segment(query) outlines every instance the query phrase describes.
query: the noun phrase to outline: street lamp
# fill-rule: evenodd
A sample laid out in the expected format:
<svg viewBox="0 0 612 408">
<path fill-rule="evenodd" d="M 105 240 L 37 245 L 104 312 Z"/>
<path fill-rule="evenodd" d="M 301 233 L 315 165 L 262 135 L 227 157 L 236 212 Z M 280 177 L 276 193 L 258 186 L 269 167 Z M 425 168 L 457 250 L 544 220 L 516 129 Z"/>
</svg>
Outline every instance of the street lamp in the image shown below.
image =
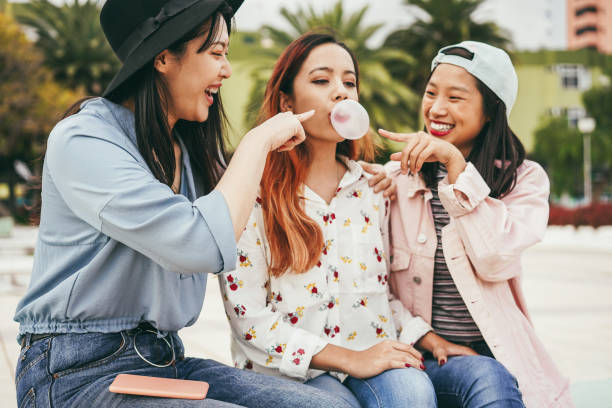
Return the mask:
<svg viewBox="0 0 612 408">
<path fill-rule="evenodd" d="M 591 134 L 594 130 L 596 125 L 595 119 L 590 117 L 579 118 L 577 125 L 579 130 L 583 136 L 583 154 L 584 176 L 584 193 L 585 205 L 591 204 L 592 198 L 591 166 Z"/>
</svg>

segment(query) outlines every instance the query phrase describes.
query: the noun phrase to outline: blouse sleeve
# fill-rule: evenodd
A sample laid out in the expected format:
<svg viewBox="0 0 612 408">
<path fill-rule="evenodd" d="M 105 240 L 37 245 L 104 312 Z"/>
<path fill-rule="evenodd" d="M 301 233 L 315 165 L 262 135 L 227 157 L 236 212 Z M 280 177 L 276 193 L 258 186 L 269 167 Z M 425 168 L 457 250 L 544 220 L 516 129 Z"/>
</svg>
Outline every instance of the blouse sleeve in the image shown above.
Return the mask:
<svg viewBox="0 0 612 408">
<path fill-rule="evenodd" d="M 214 191 L 191 202 L 185 196 L 174 194 L 169 187 L 155 179 L 147 167 L 124 147 L 107 139 L 89 135 L 79 134 L 80 129 L 65 129 L 50 136 L 45 160 L 50 176 L 66 204 L 75 215 L 101 232 L 148 257 L 166 269 L 179 273 L 219 272 L 232 269 L 235 264 L 236 247 L 231 217 L 223 195 L 219 191 Z M 97 130 L 101 132 L 119 132 L 108 125 Z M 115 135 L 118 140 L 126 135 Z"/>
<path fill-rule="evenodd" d="M 248 359 L 259 365 L 278 369 L 282 374 L 301 379 L 305 379 L 312 357 L 323 349 L 329 343 L 322 338 L 301 328 L 292 326 L 291 316 L 278 312 L 268 298 L 269 275 L 263 235 L 263 219 L 260 207 L 257 203 L 238 244 L 238 260 L 235 270 L 224 274 L 220 284 L 226 310 L 234 338 Z"/>
<path fill-rule="evenodd" d="M 549 182 L 546 174 L 540 166 L 533 162 L 525 162 L 519 169 L 516 185 L 510 193 L 501 199 L 489 198 L 490 189 L 473 164 L 469 163 L 466 168 L 459 176 L 455 184 L 448 184 L 448 177 L 439 183 L 439 198 L 450 216 L 455 220 L 457 229 L 468 256 L 480 278 L 486 281 L 501 281 L 513 278 L 520 274 L 521 269 L 515 267 L 523 251 L 541 240 L 546 230 L 549 208 L 548 204 Z"/>
</svg>

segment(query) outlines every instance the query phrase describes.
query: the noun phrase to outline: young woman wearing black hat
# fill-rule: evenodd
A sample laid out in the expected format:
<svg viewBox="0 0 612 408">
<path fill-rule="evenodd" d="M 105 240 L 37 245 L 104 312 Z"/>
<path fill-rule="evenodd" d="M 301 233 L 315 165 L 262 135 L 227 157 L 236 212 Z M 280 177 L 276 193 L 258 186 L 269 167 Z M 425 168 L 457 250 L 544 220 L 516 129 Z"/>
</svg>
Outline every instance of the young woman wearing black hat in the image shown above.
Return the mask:
<svg viewBox="0 0 612 408">
<path fill-rule="evenodd" d="M 101 98 L 88 99 L 79 106 L 78 112 L 59 122 L 50 134 L 43 170 L 40 226 L 30 287 L 17 308 L 15 319 L 20 323 L 19 340 L 22 346 L 16 373 L 18 406 L 229 406 L 233 404 L 258 407 L 285 406 L 341 407 L 346 403 L 319 390 L 293 382 L 235 369 L 210 360 L 186 358 L 177 330 L 195 323 L 202 306 L 207 275 L 233 269 L 236 262 L 236 243 L 251 211 L 268 151 L 293 148 L 305 138 L 301 122 L 313 114 L 279 114 L 246 134 L 226 167 L 222 135 L 224 115 L 218 89 L 232 71 L 226 57 L 231 18 L 243 0 L 108 0 L 102 10 L 101 21 L 106 37 L 124 65 Z M 118 373 L 208 381 L 211 386 L 206 400 L 177 400 L 110 393 L 108 387 Z"/>
</svg>

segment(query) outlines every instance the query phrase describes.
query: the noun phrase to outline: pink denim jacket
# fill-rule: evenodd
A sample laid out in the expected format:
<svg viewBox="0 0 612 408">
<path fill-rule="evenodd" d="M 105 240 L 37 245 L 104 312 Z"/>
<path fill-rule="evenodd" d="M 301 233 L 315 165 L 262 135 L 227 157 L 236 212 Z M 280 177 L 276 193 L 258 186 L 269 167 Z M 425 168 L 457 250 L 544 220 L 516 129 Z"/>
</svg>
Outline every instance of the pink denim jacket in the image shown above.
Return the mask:
<svg viewBox="0 0 612 408">
<path fill-rule="evenodd" d="M 527 408 L 573 407 L 568 380 L 562 376 L 535 333 L 528 314 L 521 287 L 521 255 L 523 250 L 541 240 L 545 232 L 548 216 L 549 181 L 545 172 L 537 163 L 526 160 L 519 168 L 516 187 L 503 199 L 494 199 L 488 196 L 490 189 L 471 162 L 451 186 L 447 177 L 439 183 L 439 197 L 450 218 L 450 222 L 442 231 L 442 241 L 446 263 L 456 285 L 471 314 L 495 357 L 517 378 Z M 431 323 L 434 258 L 437 241 L 433 218 L 429 203 L 432 195 L 420 176 L 400 174 L 398 163 L 388 163 L 385 168 L 398 185 L 397 198 L 392 204 L 390 225 L 391 245 L 391 283 L 393 291 L 411 313 Z"/>
</svg>

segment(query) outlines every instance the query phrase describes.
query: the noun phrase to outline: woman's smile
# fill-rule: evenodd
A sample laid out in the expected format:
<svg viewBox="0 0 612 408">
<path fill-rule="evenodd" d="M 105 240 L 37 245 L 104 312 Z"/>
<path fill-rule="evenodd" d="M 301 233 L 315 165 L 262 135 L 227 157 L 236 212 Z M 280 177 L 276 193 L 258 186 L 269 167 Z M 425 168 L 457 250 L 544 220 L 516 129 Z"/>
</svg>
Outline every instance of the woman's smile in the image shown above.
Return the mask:
<svg viewBox="0 0 612 408">
<path fill-rule="evenodd" d="M 455 126 L 456 125 L 442 122 L 435 121 L 431 121 L 429 127 L 429 133 L 434 136 L 439 137 L 443 137 L 449 134 Z"/>
</svg>

